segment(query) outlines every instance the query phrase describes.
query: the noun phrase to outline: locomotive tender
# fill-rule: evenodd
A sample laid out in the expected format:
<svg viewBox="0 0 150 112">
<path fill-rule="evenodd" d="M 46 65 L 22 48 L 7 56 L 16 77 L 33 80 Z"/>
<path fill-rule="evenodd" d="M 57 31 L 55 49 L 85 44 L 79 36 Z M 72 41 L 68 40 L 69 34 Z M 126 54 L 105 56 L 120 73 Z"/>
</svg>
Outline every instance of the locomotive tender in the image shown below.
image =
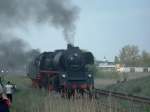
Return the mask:
<svg viewBox="0 0 150 112">
<path fill-rule="evenodd" d="M 75 47 L 72 45 L 68 44 L 68 45 L 67 49 L 56 50 L 53 52 L 46 52 L 42 53 L 38 56 L 29 64 L 27 76 L 32 80 L 33 86 L 38 87 L 43 87 L 51 91 L 52 90 L 54 90 L 60 92 L 65 92 L 77 90 L 81 91 L 88 90 L 88 91 L 93 88 L 94 88 L 94 81 L 92 72 L 89 71 L 87 65 L 91 65 L 94 64 L 94 57 L 92 53 L 90 52 L 82 51 L 79 47 Z"/>
</svg>

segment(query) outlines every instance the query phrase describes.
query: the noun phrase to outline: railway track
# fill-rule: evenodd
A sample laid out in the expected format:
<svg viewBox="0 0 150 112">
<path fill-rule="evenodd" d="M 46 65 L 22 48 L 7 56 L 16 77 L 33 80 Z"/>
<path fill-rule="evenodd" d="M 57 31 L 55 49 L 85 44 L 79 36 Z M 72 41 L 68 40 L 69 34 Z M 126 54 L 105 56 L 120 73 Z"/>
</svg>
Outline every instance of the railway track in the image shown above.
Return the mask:
<svg viewBox="0 0 150 112">
<path fill-rule="evenodd" d="M 150 105 L 150 98 L 146 97 L 135 96 L 133 95 L 122 93 L 116 92 L 105 90 L 99 89 L 95 89 L 95 97 L 99 98 L 97 97 L 99 96 L 103 96 L 101 95 L 106 96 L 107 96 L 111 97 L 109 96 L 117 98 L 124 100 L 133 101 L 133 102 L 142 103 Z"/>
<path fill-rule="evenodd" d="M 107 105 L 108 109 L 109 107 L 110 112 L 150 112 L 150 98 L 146 97 L 135 96 L 133 95 L 122 93 L 111 91 L 99 89 L 95 89 L 93 94 L 94 94 L 95 99 L 99 101 L 98 102 L 99 104 L 103 104 Z M 120 111 L 117 111 L 118 110 Z"/>
</svg>

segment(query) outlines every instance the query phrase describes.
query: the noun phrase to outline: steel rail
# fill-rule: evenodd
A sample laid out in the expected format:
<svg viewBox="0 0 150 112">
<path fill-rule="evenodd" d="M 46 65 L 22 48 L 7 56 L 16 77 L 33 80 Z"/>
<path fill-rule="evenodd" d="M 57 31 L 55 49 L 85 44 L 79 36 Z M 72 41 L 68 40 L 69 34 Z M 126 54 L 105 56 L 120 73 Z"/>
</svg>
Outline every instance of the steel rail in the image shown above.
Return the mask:
<svg viewBox="0 0 150 112">
<path fill-rule="evenodd" d="M 95 89 L 95 94 L 103 95 L 108 96 L 110 96 L 121 99 L 135 102 L 142 103 L 150 105 L 150 98 L 146 97 L 136 96 L 128 94 L 116 92 L 112 91 L 99 89 Z"/>
</svg>

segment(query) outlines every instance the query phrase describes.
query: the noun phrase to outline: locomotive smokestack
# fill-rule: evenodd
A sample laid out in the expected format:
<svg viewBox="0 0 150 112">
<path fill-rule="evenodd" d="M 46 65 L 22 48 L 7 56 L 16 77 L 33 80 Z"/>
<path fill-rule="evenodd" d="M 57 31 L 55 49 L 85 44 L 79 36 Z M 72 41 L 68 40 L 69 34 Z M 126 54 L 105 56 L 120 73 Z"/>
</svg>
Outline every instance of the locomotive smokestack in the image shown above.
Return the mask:
<svg viewBox="0 0 150 112">
<path fill-rule="evenodd" d="M 71 44 L 67 44 L 67 49 L 71 49 L 75 47 Z"/>
</svg>

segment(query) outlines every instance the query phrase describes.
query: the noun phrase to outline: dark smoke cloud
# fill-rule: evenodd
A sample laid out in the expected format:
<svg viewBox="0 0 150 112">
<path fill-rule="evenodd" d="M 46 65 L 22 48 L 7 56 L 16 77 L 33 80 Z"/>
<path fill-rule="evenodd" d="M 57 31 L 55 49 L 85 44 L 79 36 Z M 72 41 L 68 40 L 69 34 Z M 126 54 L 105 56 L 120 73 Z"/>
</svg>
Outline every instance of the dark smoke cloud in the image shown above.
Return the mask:
<svg viewBox="0 0 150 112">
<path fill-rule="evenodd" d="M 0 34 L 0 76 L 1 74 L 2 69 L 5 73 L 10 74 L 18 74 L 18 70 L 21 75 L 25 73 L 26 69 L 26 68 L 28 64 L 35 56 L 39 55 L 40 51 L 35 49 L 31 49 L 27 43 L 21 39 L 9 34 Z"/>
<path fill-rule="evenodd" d="M 20 39 L 16 37 L 13 37 L 11 34 L 11 38 L 7 37 L 7 35 L 2 35 L 1 33 L 0 38 L 0 71 L 2 70 L 6 71 L 7 70 L 11 70 L 22 69 L 25 64 L 27 58 L 26 55 L 28 51 L 27 48 L 28 50 L 27 46 L 28 46 L 25 42 Z"/>
<path fill-rule="evenodd" d="M 78 8 L 74 6 L 73 7 L 69 1 L 70 0 L 0 0 L 0 24 L 2 24 L 9 27 L 12 26 L 18 26 L 22 24 L 25 24 L 30 21 L 32 22 L 39 23 L 48 23 L 53 26 L 57 28 L 61 28 L 63 31 L 65 37 L 65 41 L 66 39 L 67 43 L 71 43 L 73 44 L 75 29 L 75 22 L 78 16 Z"/>
<path fill-rule="evenodd" d="M 47 23 L 51 26 L 62 29 L 65 39 L 67 42 L 73 44 L 75 29 L 75 22 L 78 17 L 78 8 L 74 6 L 73 7 L 69 1 L 70 0 L 0 0 L 0 72 L 3 68 L 3 70 L 7 71 L 14 71 L 21 70 L 25 71 L 25 67 L 26 65 L 29 61 L 40 53 L 40 51 L 35 49 L 31 49 L 29 45 L 23 40 L 19 38 L 18 37 L 13 31 L 14 28 L 24 28 L 28 23 L 43 24 L 47 24 Z"/>
</svg>

